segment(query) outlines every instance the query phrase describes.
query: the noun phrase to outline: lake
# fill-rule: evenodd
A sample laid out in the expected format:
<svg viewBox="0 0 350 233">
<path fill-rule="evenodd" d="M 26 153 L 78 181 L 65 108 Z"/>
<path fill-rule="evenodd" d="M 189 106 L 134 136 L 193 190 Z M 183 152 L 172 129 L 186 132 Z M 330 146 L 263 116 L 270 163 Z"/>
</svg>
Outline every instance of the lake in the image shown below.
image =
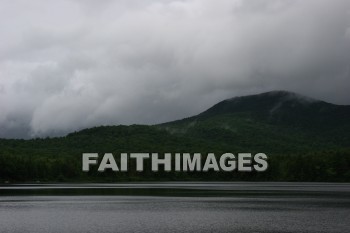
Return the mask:
<svg viewBox="0 0 350 233">
<path fill-rule="evenodd" d="M 350 232 L 350 184 L 316 183 L 226 182 L 168 182 L 164 183 L 132 183 L 110 184 L 40 184 L 0 185 L 0 232 L 14 233 L 33 232 L 175 232 L 344 232 Z"/>
</svg>

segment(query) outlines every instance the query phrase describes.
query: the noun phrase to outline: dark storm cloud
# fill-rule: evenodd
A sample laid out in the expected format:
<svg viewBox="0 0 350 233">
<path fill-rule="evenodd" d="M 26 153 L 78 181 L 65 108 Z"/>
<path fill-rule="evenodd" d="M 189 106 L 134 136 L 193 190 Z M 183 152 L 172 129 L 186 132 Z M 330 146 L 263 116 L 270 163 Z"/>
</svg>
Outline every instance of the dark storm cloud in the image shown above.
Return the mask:
<svg viewBox="0 0 350 233">
<path fill-rule="evenodd" d="M 283 1 L 278 0 L 262 1 L 255 0 L 245 1 L 231 0 L 214 1 L 210 0 L 166 1 L 93 1 L 65 0 L 61 1 L 45 0 L 22 1 L 18 0 L 3 0 L 0 4 L 0 137 L 16 137 L 57 135 L 88 127 L 105 124 L 157 123 L 189 116 L 200 112 L 220 100 L 238 95 L 250 94 L 277 89 L 285 89 L 340 104 L 350 104 L 350 2 L 345 0 Z"/>
</svg>

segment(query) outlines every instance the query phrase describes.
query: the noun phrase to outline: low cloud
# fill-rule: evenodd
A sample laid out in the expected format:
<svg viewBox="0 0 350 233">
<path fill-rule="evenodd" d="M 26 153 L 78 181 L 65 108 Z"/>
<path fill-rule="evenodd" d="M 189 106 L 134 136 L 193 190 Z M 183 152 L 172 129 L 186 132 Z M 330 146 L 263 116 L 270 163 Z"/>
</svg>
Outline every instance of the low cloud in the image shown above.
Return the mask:
<svg viewBox="0 0 350 233">
<path fill-rule="evenodd" d="M 118 124 L 154 124 L 186 117 L 199 113 L 222 99 L 278 89 L 290 90 L 312 97 L 339 104 L 350 104 L 350 3 L 346 0 L 283 1 L 279 0 L 259 1 L 220 0 L 132 1 L 35 0 L 31 1 L 5 0 L 0 2 L 0 137 L 28 137 L 64 135 L 69 132 L 92 126 Z"/>
</svg>

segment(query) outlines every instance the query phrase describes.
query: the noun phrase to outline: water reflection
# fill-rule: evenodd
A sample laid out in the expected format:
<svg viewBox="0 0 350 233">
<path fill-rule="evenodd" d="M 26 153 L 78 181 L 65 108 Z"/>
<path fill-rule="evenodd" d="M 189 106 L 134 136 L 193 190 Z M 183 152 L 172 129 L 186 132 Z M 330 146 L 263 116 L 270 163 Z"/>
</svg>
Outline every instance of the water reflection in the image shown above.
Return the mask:
<svg viewBox="0 0 350 233">
<path fill-rule="evenodd" d="M 59 185 L 55 184 L 47 185 L 9 185 L 0 187 L 0 232 L 133 232 L 349 232 L 350 224 L 348 220 L 350 216 L 350 192 L 348 184 L 341 184 L 267 183 L 145 183 L 137 184 L 71 184 Z"/>
</svg>

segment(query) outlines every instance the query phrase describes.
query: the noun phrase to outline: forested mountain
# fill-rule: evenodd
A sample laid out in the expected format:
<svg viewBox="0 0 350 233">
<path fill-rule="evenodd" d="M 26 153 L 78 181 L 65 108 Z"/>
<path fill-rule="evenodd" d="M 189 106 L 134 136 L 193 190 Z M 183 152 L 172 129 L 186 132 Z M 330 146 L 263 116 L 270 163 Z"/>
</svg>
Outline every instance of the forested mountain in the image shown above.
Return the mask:
<svg viewBox="0 0 350 233">
<path fill-rule="evenodd" d="M 282 91 L 274 91 L 257 95 L 238 97 L 222 101 L 206 111 L 195 116 L 180 120 L 152 126 L 135 125 L 127 126 L 109 126 L 97 127 L 72 133 L 64 137 L 54 138 L 23 140 L 15 139 L 0 139 L 0 181 L 20 182 L 47 181 L 116 181 L 139 180 L 258 180 L 281 181 L 350 181 L 350 106 L 340 106 L 308 98 L 294 93 Z M 269 156 L 269 169 L 263 173 L 215 172 L 202 173 L 198 172 L 163 172 L 153 173 L 147 169 L 141 173 L 132 170 L 122 173 L 109 172 L 101 173 L 94 171 L 87 173 L 81 172 L 81 157 L 84 152 L 112 153 L 116 154 L 124 152 L 156 152 L 160 153 L 169 152 L 207 153 L 212 152 L 219 156 L 226 152 L 236 153 L 245 152 L 253 153 L 262 152 Z"/>
</svg>

